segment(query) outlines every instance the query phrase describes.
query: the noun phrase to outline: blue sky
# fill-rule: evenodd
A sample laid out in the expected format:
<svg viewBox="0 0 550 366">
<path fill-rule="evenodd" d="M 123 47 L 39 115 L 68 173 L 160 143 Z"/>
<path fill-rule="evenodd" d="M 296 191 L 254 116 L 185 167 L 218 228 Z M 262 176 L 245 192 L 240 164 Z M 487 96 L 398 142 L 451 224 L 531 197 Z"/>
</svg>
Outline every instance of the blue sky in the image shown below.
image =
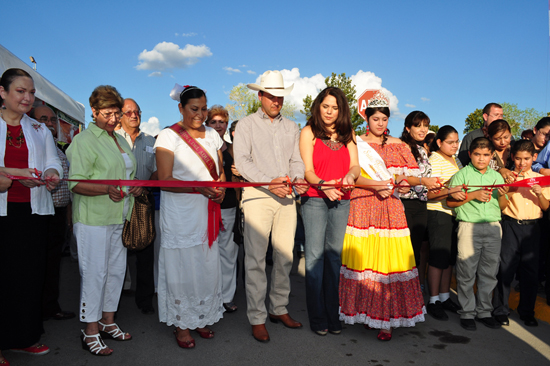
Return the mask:
<svg viewBox="0 0 550 366">
<path fill-rule="evenodd" d="M 196 85 L 207 90 L 208 105 L 229 103 L 228 93 L 235 84 L 255 82 L 265 70 L 283 70 L 286 84 L 295 83 L 295 88 L 288 100 L 299 105 L 306 94 L 313 94 L 324 85 L 324 78 L 334 72 L 352 76 L 359 93 L 366 88 L 385 88 L 392 97 L 392 116 L 389 126 L 393 135 L 399 136 L 403 127 L 403 118 L 414 109 L 425 111 L 436 125 L 452 124 L 461 132 L 468 114 L 490 102 L 518 103 L 518 107 L 549 111 L 549 21 L 548 2 L 541 0 L 523 1 L 495 0 L 450 2 L 441 0 L 331 1 L 306 2 L 294 1 L 265 2 L 251 1 L 212 2 L 208 1 L 106 1 L 82 2 L 49 0 L 27 2 L 13 1 L 2 4 L 2 45 L 28 64 L 30 55 L 36 59 L 39 72 L 70 96 L 86 106 L 86 120 L 91 121 L 88 99 L 96 85 L 107 84 L 115 86 L 124 97 L 134 98 L 141 105 L 143 122 L 150 131 L 173 124 L 180 118 L 176 102 L 168 97 L 174 83 Z M 298 111 L 296 121 L 303 123 L 305 118 Z M 166 62 L 156 62 L 160 53 Z"/>
</svg>

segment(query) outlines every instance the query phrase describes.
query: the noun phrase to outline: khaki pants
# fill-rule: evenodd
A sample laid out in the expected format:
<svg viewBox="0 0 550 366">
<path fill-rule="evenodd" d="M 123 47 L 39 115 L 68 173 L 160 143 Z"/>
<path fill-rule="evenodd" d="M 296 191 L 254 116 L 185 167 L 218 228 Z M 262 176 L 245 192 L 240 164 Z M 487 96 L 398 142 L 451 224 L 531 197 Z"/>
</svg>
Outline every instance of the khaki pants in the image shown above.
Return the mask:
<svg viewBox="0 0 550 366">
<path fill-rule="evenodd" d="M 469 319 L 490 317 L 493 309 L 492 304 L 492 293 L 497 284 L 496 276 L 498 271 L 500 258 L 502 229 L 499 222 L 476 223 L 460 222 L 458 229 L 458 252 L 456 264 L 456 270 L 458 299 L 462 308 L 459 312 L 461 319 Z M 474 284 L 477 275 L 477 294 L 474 294 Z"/>
<path fill-rule="evenodd" d="M 290 281 L 289 277 L 292 266 L 293 256 L 294 239 L 297 222 L 295 203 L 294 198 L 280 198 L 263 188 L 251 188 L 244 188 L 242 204 L 245 218 L 244 238 L 245 260 L 245 274 L 247 301 L 247 314 L 249 321 L 252 325 L 264 324 L 267 317 L 265 302 L 267 287 L 267 278 L 265 270 L 265 263 L 270 231 L 273 250 L 273 267 L 272 271 L 269 298 L 269 313 L 276 315 L 286 314 L 290 289 Z"/>
</svg>

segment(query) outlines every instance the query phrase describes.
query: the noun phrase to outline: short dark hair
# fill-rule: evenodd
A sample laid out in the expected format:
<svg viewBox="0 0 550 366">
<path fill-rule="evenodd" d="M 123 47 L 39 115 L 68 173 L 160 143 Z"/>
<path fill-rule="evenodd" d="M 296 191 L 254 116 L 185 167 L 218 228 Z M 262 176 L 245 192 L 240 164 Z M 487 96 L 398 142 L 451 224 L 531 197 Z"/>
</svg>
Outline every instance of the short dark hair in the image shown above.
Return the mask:
<svg viewBox="0 0 550 366">
<path fill-rule="evenodd" d="M 470 153 L 472 153 L 477 149 L 483 149 L 487 148 L 488 149 L 493 153 L 495 149 L 493 144 L 492 143 L 488 138 L 484 137 L 479 137 L 475 139 L 474 139 L 471 144 L 469 150 Z"/>
<path fill-rule="evenodd" d="M 491 137 L 492 137 L 498 133 L 502 132 L 507 131 L 511 132 L 511 128 L 507 121 L 503 120 L 504 119 L 500 119 L 492 122 L 487 129 L 487 134 Z"/>
<path fill-rule="evenodd" d="M 351 122 L 351 115 L 348 101 L 343 91 L 336 87 L 327 87 L 318 94 L 311 106 L 311 117 L 308 119 L 307 124 L 310 128 L 315 138 L 322 139 L 326 139 L 330 137 L 328 129 L 321 117 L 321 104 L 327 96 L 333 96 L 336 100 L 338 108 L 338 116 L 334 124 L 334 130 L 338 135 L 338 141 L 339 141 L 346 145 L 351 141 L 353 141 L 353 130 Z"/>
<path fill-rule="evenodd" d="M 522 130 L 521 137 L 521 138 L 525 138 L 529 136 L 527 135 L 534 135 L 534 133 L 533 129 L 527 129 L 523 131 Z"/>
<path fill-rule="evenodd" d="M 185 107 L 185 106 L 190 99 L 200 98 L 204 96 L 206 100 L 206 97 L 205 92 L 201 89 L 195 86 L 187 86 L 180 94 L 180 101 L 182 108 Z"/>
<path fill-rule="evenodd" d="M 503 108 L 500 104 L 492 102 L 490 103 L 488 103 L 483 109 L 483 114 L 490 114 L 491 108 L 494 108 L 492 107 L 503 109 Z"/>
<path fill-rule="evenodd" d="M 17 68 L 10 68 L 5 71 L 2 75 L 0 79 L 0 86 L 2 86 L 6 92 L 9 92 L 9 89 L 11 84 L 16 78 L 21 77 L 27 77 L 33 80 L 30 74 L 24 70 Z M 3 103 L 3 101 L 1 97 L 0 98 L 0 108 Z"/>
<path fill-rule="evenodd" d="M 439 150 L 439 146 L 437 144 L 437 140 L 439 140 L 443 142 L 450 134 L 454 133 L 458 134 L 457 130 L 454 127 L 449 125 L 446 125 L 441 127 L 438 131 L 436 135 L 433 139 L 430 145 L 430 152 L 435 152 L 435 151 Z"/>
<path fill-rule="evenodd" d="M 534 128 L 535 128 L 538 130 L 539 130 L 548 126 L 550 126 L 550 117 L 544 117 L 539 120 Z"/>
<path fill-rule="evenodd" d="M 520 140 L 515 142 L 511 149 L 511 155 L 515 155 L 517 152 L 524 151 L 528 152 L 531 156 L 534 156 L 535 152 L 535 147 L 533 143 L 529 140 Z"/>
</svg>

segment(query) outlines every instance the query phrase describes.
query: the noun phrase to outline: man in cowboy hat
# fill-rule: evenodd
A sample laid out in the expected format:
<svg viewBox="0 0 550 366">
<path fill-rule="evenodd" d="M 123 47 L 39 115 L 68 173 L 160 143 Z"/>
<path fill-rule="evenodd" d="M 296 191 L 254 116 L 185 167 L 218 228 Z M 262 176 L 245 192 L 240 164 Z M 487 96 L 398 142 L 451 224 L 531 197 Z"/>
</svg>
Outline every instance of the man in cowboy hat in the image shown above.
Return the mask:
<svg viewBox="0 0 550 366">
<path fill-rule="evenodd" d="M 286 308 L 289 302 L 290 284 L 289 275 L 292 267 L 293 257 L 294 235 L 297 223 L 295 203 L 288 186 L 283 183 L 289 179 L 304 184 L 304 165 L 301 159 L 299 148 L 299 129 L 296 123 L 280 115 L 285 96 L 292 91 L 293 85 L 285 89 L 282 74 L 278 71 L 266 71 L 261 77 L 260 85 L 248 84 L 248 88 L 257 91 L 261 106 L 257 112 L 240 120 L 235 131 L 234 146 L 234 157 L 237 170 L 249 182 L 272 182 L 269 186 L 244 188 L 242 199 L 245 222 L 244 238 L 247 305 L 247 315 L 251 324 L 254 338 L 261 342 L 269 342 L 269 335 L 265 327 L 265 322 L 268 314 L 265 304 L 267 289 L 267 279 L 265 269 L 265 261 L 270 232 L 273 249 L 273 264 L 269 300 L 269 319 L 275 323 L 281 322 L 288 328 L 299 328 L 303 325 L 290 317 Z M 305 193 L 308 187 L 304 185 L 294 187 L 299 194 Z"/>
</svg>

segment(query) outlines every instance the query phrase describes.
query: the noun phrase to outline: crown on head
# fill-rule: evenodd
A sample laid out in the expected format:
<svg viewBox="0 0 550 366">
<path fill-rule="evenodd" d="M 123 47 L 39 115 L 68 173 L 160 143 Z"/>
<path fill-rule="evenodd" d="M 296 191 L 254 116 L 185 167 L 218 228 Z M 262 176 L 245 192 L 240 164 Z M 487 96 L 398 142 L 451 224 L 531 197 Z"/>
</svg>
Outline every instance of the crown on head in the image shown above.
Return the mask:
<svg viewBox="0 0 550 366">
<path fill-rule="evenodd" d="M 389 100 L 379 89 L 369 101 L 368 100 L 367 108 L 390 107 L 389 106 Z"/>
</svg>

